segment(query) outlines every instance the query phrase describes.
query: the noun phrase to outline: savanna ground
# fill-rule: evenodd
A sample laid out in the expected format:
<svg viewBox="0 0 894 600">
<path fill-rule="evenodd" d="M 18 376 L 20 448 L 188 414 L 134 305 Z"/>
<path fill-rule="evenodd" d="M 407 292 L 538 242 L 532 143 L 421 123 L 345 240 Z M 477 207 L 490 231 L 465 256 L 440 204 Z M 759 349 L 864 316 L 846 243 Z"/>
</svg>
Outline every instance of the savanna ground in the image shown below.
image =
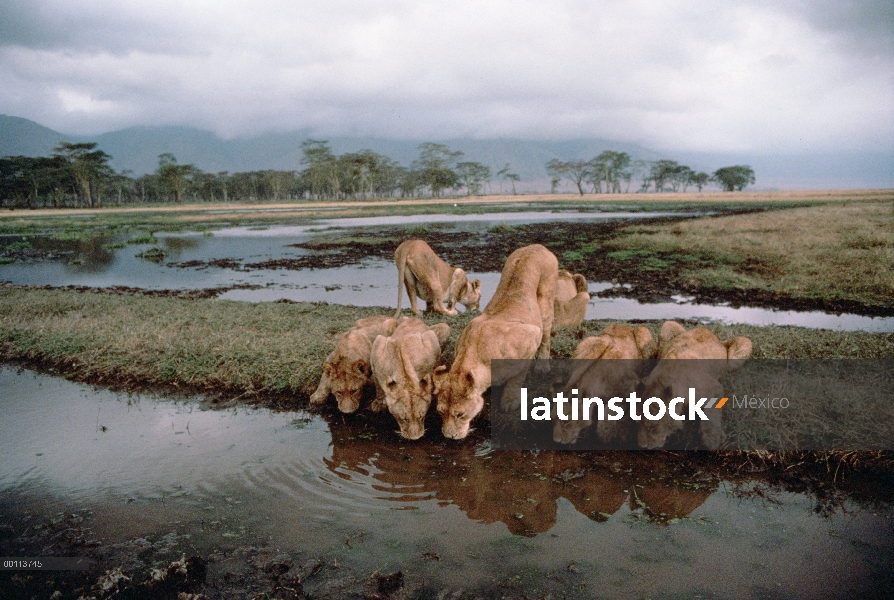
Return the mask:
<svg viewBox="0 0 894 600">
<path fill-rule="evenodd" d="M 547 197 L 515 196 L 498 198 L 261 206 L 180 206 L 92 211 L 21 211 L 0 214 L 0 233 L 26 236 L 46 233 L 64 240 L 100 236 L 146 240 L 156 231 L 209 231 L 223 226 L 310 223 L 314 218 L 450 212 L 463 213 L 502 210 L 631 210 L 696 209 L 712 213 L 706 217 L 658 219 L 628 223 L 557 223 L 494 227 L 475 241 L 434 226 L 381 230 L 375 235 L 323 231 L 307 247 L 333 251 L 327 260 L 345 264 L 370 256 L 387 257 L 406 235 L 427 239 L 447 261 L 471 270 L 499 270 L 511 250 L 529 243 L 543 243 L 557 254 L 561 265 L 595 280 L 627 283 L 608 292 L 660 299 L 681 291 L 701 299 L 770 307 L 842 310 L 872 315 L 894 315 L 894 191 Z M 124 290 L 44 289 L 0 284 L 0 360 L 61 375 L 74 380 L 121 389 L 201 394 L 208 405 L 258 404 L 285 409 L 304 407 L 319 378 L 321 364 L 338 335 L 359 318 L 392 310 L 317 304 L 227 302 L 213 299 L 213 294 Z M 889 502 L 894 488 L 894 459 L 889 453 L 857 452 L 779 454 L 730 452 L 711 454 L 648 454 L 678 477 L 707 472 L 720 479 L 747 472 L 790 490 L 805 490 L 824 498 L 853 497 L 869 491 L 872 502 Z M 756 358 L 894 358 L 894 334 L 712 324 L 710 328 L 722 339 L 744 334 L 753 340 Z M 608 322 L 586 321 L 579 332 L 558 332 L 553 341 L 553 356 L 569 358 L 580 336 L 597 334 Z M 472 316 L 462 314 L 446 318 L 424 317 L 427 322 L 447 321 L 452 327 L 444 358 L 449 365 L 458 335 Z M 400 591 L 400 584 L 378 575 L 357 592 L 388 597 Z M 77 538 L 77 525 L 67 517 L 33 535 L 33 546 L 58 529 Z M 0 260 L 43 260 L 22 243 L 0 250 Z M 131 588 L 134 597 L 201 588 L 180 580 L 166 588 Z M 253 577 L 266 582 L 279 566 L 260 562 Z M 135 559 L 129 549 L 105 559 L 105 566 Z M 292 597 L 274 583 L 259 585 L 270 597 Z M 200 576 L 204 567 L 198 563 L 186 578 Z M 662 324 L 647 322 L 654 336 Z"/>
</svg>

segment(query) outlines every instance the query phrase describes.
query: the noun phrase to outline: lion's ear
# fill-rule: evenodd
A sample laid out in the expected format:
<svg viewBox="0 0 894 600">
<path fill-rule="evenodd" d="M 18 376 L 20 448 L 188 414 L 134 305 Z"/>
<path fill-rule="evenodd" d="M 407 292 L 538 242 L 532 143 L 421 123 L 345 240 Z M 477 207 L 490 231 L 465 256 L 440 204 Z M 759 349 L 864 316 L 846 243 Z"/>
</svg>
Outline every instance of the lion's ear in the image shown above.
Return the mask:
<svg viewBox="0 0 894 600">
<path fill-rule="evenodd" d="M 443 347 L 443 346 L 449 338 L 450 328 L 448 324 L 444 323 L 439 323 L 428 328 L 431 332 L 432 330 L 436 336 L 438 341 L 439 347 Z"/>
<path fill-rule="evenodd" d="M 665 343 L 685 332 L 685 328 L 679 323 L 672 321 L 666 321 L 662 326 L 659 333 L 659 343 L 663 345 Z"/>
<path fill-rule="evenodd" d="M 749 358 L 752 353 L 752 342 L 749 338 L 742 336 L 737 336 L 722 344 L 726 347 L 729 360 L 740 360 Z"/>
<path fill-rule="evenodd" d="M 472 289 L 476 291 L 480 291 L 481 287 L 481 283 L 480 279 L 476 279 L 471 282 L 472 284 Z"/>
</svg>

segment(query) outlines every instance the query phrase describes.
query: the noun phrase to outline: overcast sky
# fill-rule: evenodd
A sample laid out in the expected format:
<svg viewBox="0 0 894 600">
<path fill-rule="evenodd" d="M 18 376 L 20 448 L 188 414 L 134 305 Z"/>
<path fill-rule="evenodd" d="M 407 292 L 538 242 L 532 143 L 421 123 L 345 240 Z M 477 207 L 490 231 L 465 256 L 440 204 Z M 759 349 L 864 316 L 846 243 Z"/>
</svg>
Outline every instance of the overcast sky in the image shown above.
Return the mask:
<svg viewBox="0 0 894 600">
<path fill-rule="evenodd" d="M 771 153 L 852 150 L 894 150 L 894 1 L 729 0 L 663 1 L 599 0 L 300 1 L 150 0 L 0 0 L 0 113 L 24 117 L 66 133 L 94 134 L 134 125 L 185 125 L 211 130 L 225 137 L 310 128 L 320 135 L 365 135 L 417 139 L 520 137 L 556 140 L 591 137 L 637 142 L 656 149 Z"/>
</svg>

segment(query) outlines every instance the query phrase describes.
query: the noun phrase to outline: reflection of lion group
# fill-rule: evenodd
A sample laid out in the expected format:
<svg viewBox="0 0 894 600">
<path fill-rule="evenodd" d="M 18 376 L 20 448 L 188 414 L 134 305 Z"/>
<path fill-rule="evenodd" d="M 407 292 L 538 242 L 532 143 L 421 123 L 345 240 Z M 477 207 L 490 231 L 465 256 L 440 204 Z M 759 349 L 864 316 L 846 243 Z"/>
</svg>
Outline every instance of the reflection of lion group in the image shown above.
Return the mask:
<svg viewBox="0 0 894 600">
<path fill-rule="evenodd" d="M 457 315 L 456 304 L 463 304 L 467 311 L 477 311 L 481 297 L 481 280 L 469 280 L 465 270 L 447 265 L 422 239 L 403 242 L 394 253 L 398 274 L 398 305 L 395 317 L 379 316 L 361 319 L 341 337 L 323 365 L 323 375 L 310 403 L 321 404 L 332 392 L 342 412 L 356 412 L 366 385 L 376 384 L 378 397 L 370 408 L 374 410 L 388 409 L 398 422 L 401 436 L 416 440 L 424 434 L 424 421 L 433 399 L 442 421 L 442 433 L 446 438 L 461 439 L 468 435 L 471 424 L 485 406 L 485 393 L 492 383 L 490 361 L 500 359 L 550 359 L 550 338 L 556 328 L 581 326 L 590 300 L 585 277 L 560 269 L 555 255 L 539 243 L 517 249 L 507 259 L 497 288 L 484 310 L 467 324 L 456 342 L 452 366 L 439 365 L 442 349 L 449 335 L 449 325 L 443 323 L 430 327 L 417 318 L 400 317 L 401 291 L 406 288 L 414 316 L 419 313 L 416 297 L 426 301 L 426 311 L 449 316 Z M 724 343 L 703 326 L 688 331 L 673 321 L 662 326 L 657 346 L 647 328 L 616 324 L 580 342 L 573 357 L 590 361 L 572 373 L 565 387 L 579 389 L 581 393 L 611 397 L 638 386 L 645 398 L 679 396 L 686 382 L 672 360 L 665 361 L 645 376 L 631 363 L 651 359 L 723 359 L 734 367 L 751 354 L 751 341 L 739 336 Z M 657 421 L 599 423 L 594 429 L 599 442 L 635 438 L 641 448 L 661 448 L 671 435 L 682 429 L 682 423 L 668 417 Z M 554 441 L 566 444 L 574 443 L 593 422 L 570 423 L 555 421 Z M 716 419 L 702 424 L 699 436 L 704 447 L 717 450 L 723 442 L 723 431 Z M 718 373 L 706 371 L 700 384 L 722 395 Z"/>
</svg>

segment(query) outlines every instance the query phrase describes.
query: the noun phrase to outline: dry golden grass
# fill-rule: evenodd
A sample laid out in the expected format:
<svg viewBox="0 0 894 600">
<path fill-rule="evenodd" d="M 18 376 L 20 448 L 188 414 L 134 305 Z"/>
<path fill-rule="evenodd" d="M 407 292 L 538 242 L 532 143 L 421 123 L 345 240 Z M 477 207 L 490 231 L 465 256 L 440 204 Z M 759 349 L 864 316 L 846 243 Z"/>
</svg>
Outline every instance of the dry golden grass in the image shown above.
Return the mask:
<svg viewBox="0 0 894 600">
<path fill-rule="evenodd" d="M 839 203 L 750 214 L 703 218 L 665 225 L 629 227 L 610 244 L 614 249 L 632 251 L 647 250 L 658 254 L 712 256 L 717 258 L 715 265 L 685 272 L 680 276 L 683 283 L 704 289 L 735 289 L 768 291 L 794 297 L 848 300 L 874 306 L 894 307 L 894 202 L 869 202 L 865 203 Z"/>
<path fill-rule="evenodd" d="M 878 189 L 873 190 L 817 190 L 761 192 L 757 191 L 725 192 L 650 193 L 608 194 L 544 194 L 469 196 L 442 198 L 380 199 L 364 201 L 300 201 L 252 204 L 240 203 L 213 203 L 173 204 L 96 208 L 48 209 L 19 209 L 0 212 L 0 219 L 29 218 L 43 216 L 112 214 L 128 213 L 171 213 L 216 211 L 215 218 L 219 219 L 228 215 L 243 218 L 283 217 L 283 212 L 267 212 L 271 210 L 313 211 L 318 209 L 341 208 L 361 208 L 454 205 L 481 205 L 526 202 L 565 202 L 660 203 L 767 202 L 885 201 L 894 200 L 894 190 Z M 236 211 L 250 211 L 245 214 Z"/>
</svg>

